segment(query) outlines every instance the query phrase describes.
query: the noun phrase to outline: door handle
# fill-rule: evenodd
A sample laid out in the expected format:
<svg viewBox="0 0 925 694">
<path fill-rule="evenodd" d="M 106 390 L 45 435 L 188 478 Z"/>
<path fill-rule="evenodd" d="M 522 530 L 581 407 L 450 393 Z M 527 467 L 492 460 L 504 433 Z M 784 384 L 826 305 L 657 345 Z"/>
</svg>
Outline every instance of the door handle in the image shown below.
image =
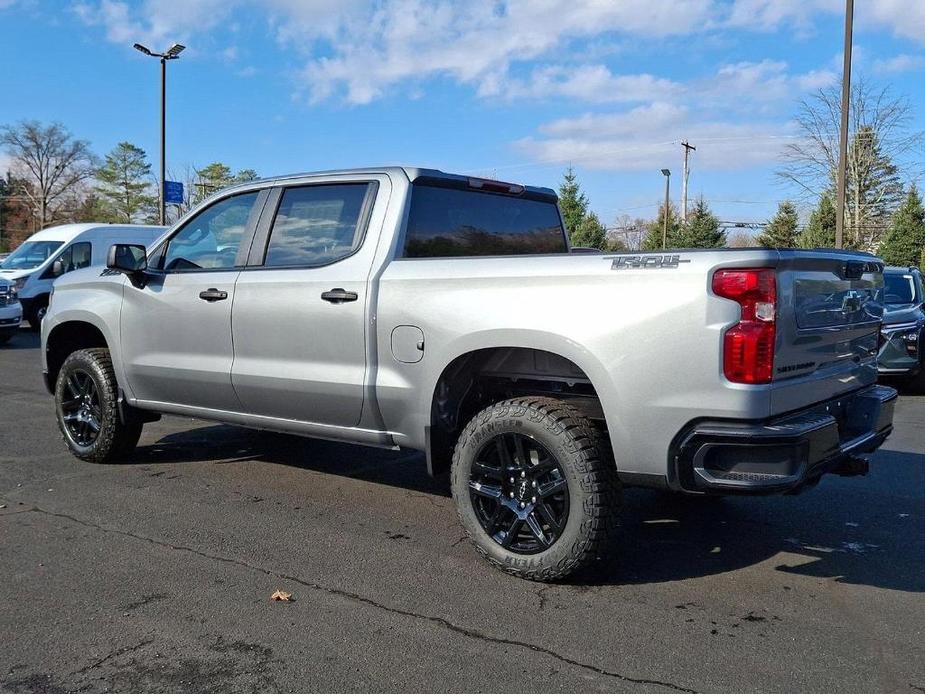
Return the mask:
<svg viewBox="0 0 925 694">
<path fill-rule="evenodd" d="M 227 299 L 228 295 L 227 291 L 222 291 L 215 288 L 210 288 L 199 293 L 199 298 L 208 302 L 214 302 Z"/>
<path fill-rule="evenodd" d="M 326 301 L 337 304 L 355 301 L 359 298 L 357 292 L 347 291 L 342 288 L 336 288 L 322 293 L 321 298 Z"/>
</svg>

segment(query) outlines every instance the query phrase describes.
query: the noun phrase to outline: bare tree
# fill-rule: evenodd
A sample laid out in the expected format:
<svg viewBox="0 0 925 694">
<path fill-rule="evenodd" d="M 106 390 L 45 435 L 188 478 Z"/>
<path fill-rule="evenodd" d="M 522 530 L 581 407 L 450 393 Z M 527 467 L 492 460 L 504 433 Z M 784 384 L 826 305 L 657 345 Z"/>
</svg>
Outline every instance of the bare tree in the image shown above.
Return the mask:
<svg viewBox="0 0 925 694">
<path fill-rule="evenodd" d="M 846 242 L 853 246 L 868 249 L 875 248 L 890 216 L 902 199 L 901 173 L 905 171 L 907 177 L 917 177 L 921 163 L 914 158 L 925 133 L 912 128 L 912 109 L 907 99 L 893 96 L 888 88 L 876 89 L 859 79 L 852 87 L 849 109 L 849 148 L 846 170 Z M 800 103 L 795 122 L 802 136 L 784 149 L 784 165 L 777 173 L 781 179 L 796 186 L 805 200 L 817 200 L 825 193 L 834 189 L 838 163 L 839 126 L 841 103 L 841 87 L 837 84 L 820 90 Z"/>
<path fill-rule="evenodd" d="M 623 244 L 629 250 L 639 250 L 646 235 L 648 230 L 649 221 L 641 218 L 634 218 L 624 213 L 616 218 L 613 226 L 608 229 L 608 238 L 615 244 L 618 242 Z"/>
<path fill-rule="evenodd" d="M 44 125 L 36 121 L 23 121 L 15 125 L 0 128 L 0 143 L 13 159 L 12 171 L 31 185 L 22 187 L 22 194 L 27 197 L 35 210 L 39 228 L 43 228 L 56 221 L 73 206 L 73 193 L 81 188 L 81 184 L 95 174 L 95 160 L 86 141 L 75 139 L 65 127 L 58 123 Z"/>
</svg>

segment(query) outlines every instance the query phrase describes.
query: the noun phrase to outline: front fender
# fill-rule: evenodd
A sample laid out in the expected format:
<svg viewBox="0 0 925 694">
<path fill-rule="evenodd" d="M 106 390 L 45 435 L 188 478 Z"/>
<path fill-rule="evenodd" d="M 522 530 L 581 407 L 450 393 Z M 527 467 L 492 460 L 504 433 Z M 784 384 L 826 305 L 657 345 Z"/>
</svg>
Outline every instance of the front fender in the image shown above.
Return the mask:
<svg viewBox="0 0 925 694">
<path fill-rule="evenodd" d="M 125 277 L 105 275 L 89 278 L 85 275 L 78 281 L 57 281 L 54 286 L 51 302 L 41 326 L 41 355 L 43 372 L 48 374 L 48 340 L 56 329 L 68 323 L 79 322 L 88 324 L 96 328 L 103 336 L 109 349 L 117 381 L 131 399 L 131 393 L 125 376 L 120 347 L 120 320 Z"/>
</svg>

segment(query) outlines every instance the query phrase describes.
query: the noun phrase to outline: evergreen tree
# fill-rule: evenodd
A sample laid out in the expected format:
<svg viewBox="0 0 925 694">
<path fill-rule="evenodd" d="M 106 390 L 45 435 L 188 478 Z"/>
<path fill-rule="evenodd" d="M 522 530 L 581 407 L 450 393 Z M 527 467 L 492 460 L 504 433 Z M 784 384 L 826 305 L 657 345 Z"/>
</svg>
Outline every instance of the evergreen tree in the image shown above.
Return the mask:
<svg viewBox="0 0 925 694">
<path fill-rule="evenodd" d="M 879 249 L 879 254 L 887 264 L 904 266 L 915 265 L 920 262 L 925 251 L 925 209 L 923 209 L 922 200 L 914 183 L 909 189 L 904 201 L 893 217 L 892 223 Z"/>
<path fill-rule="evenodd" d="M 252 169 L 243 169 L 234 174 L 228 166 L 221 162 L 214 162 L 196 171 L 199 180 L 195 184 L 195 191 L 192 196 L 192 203 L 197 204 L 215 192 L 237 183 L 252 181 L 258 178 L 257 172 Z"/>
<path fill-rule="evenodd" d="M 661 250 L 663 246 L 663 240 L 666 211 L 663 203 L 659 208 L 657 219 L 649 222 L 646 235 L 641 244 L 641 250 L 648 251 Z M 667 234 L 667 248 L 676 247 L 680 228 L 680 221 L 677 208 L 670 202 L 667 212 L 668 223 Z"/>
<path fill-rule="evenodd" d="M 572 246 L 590 247 L 604 250 L 607 245 L 607 234 L 606 229 L 595 213 L 590 212 L 581 221 L 579 227 L 575 233 L 571 235 L 570 241 Z"/>
<path fill-rule="evenodd" d="M 566 171 L 559 187 L 559 204 L 569 238 L 574 239 L 588 213 L 588 199 L 582 191 L 573 168 L 570 166 Z M 573 245 L 583 245 L 577 243 L 573 241 Z"/>
<path fill-rule="evenodd" d="M 719 220 L 712 212 L 702 196 L 696 202 L 689 218 L 688 223 L 680 228 L 674 243 L 668 244 L 680 248 L 720 248 L 725 246 L 726 240 L 726 234 L 720 227 Z"/>
<path fill-rule="evenodd" d="M 792 248 L 797 246 L 798 238 L 798 215 L 795 207 L 791 201 L 783 201 L 779 205 L 776 215 L 769 221 L 764 231 L 757 237 L 756 241 L 759 245 L 769 248 Z"/>
<path fill-rule="evenodd" d="M 111 220 L 129 224 L 149 215 L 157 203 L 156 197 L 151 195 L 149 179 L 151 166 L 146 159 L 146 153 L 141 149 L 128 142 L 120 142 L 105 158 L 104 164 L 96 173 L 96 178 L 100 185 L 96 189 L 100 196 L 98 200 L 92 200 L 86 209 L 91 213 L 95 209 L 102 213 L 105 207 L 110 211 Z M 100 219 L 92 221 L 106 221 Z"/>
<path fill-rule="evenodd" d="M 831 248 L 835 246 L 836 226 L 836 211 L 831 193 L 827 192 L 822 195 L 816 208 L 812 213 L 806 229 L 801 232 L 797 241 L 800 248 Z"/>
<path fill-rule="evenodd" d="M 78 222 L 117 223 L 128 223 L 123 214 L 115 208 L 107 198 L 96 192 L 90 191 L 80 201 L 73 214 L 73 221 Z"/>
</svg>

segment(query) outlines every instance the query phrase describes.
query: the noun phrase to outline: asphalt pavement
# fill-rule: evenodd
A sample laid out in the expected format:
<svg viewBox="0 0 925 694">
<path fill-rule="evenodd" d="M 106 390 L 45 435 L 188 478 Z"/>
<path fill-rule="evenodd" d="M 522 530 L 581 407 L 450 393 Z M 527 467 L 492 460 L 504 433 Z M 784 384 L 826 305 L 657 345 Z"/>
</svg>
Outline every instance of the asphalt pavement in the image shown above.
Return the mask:
<svg viewBox="0 0 925 694">
<path fill-rule="evenodd" d="M 313 441 L 172 416 L 146 426 L 137 452 L 127 465 L 93 465 L 70 457 L 55 426 L 52 399 L 42 388 L 37 337 L 25 331 L 0 350 L 0 691 L 7 692 L 576 692 L 925 692 L 925 396 L 903 394 L 896 409 L 896 432 L 874 457 L 868 478 L 825 478 L 817 488 L 799 496 L 701 500 L 628 489 L 619 548 L 580 583 L 543 586 L 503 575 L 482 562 L 463 536 L 445 483 L 428 479 L 421 455 Z M 293 594 L 289 603 L 269 600 L 277 589 Z"/>
</svg>

